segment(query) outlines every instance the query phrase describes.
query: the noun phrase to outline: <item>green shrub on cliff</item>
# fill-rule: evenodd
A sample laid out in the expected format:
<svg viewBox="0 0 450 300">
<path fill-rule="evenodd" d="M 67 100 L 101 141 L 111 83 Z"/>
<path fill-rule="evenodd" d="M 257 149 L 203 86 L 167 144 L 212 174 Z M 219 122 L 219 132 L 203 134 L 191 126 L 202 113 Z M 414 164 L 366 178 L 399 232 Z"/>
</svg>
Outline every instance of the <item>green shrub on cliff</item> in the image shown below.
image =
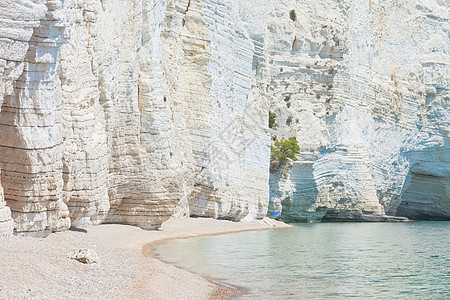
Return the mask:
<svg viewBox="0 0 450 300">
<path fill-rule="evenodd" d="M 276 120 L 276 114 L 274 112 L 270 111 L 269 112 L 269 128 L 273 128 L 275 124 Z"/>
<path fill-rule="evenodd" d="M 292 123 L 293 119 L 293 117 L 291 116 L 289 116 L 286 121 L 286 124 L 289 125 Z"/>
<path fill-rule="evenodd" d="M 291 20 L 295 22 L 297 20 L 296 13 L 294 9 L 293 9 L 289 12 L 289 16 Z"/>
<path fill-rule="evenodd" d="M 271 146 L 271 169 L 276 170 L 281 168 L 288 169 L 291 167 L 287 164 L 292 161 L 296 161 L 296 154 L 299 154 L 300 150 L 296 137 L 291 137 L 287 139 L 284 138 L 280 141 L 275 141 L 273 146 Z"/>
</svg>

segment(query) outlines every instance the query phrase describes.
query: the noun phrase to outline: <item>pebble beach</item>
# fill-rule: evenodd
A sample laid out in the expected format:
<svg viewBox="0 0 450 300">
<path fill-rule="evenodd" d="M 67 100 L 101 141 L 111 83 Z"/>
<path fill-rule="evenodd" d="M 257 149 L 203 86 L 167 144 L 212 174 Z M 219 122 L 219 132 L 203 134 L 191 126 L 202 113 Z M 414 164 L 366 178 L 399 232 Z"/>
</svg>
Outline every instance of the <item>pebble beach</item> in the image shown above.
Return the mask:
<svg viewBox="0 0 450 300">
<path fill-rule="evenodd" d="M 71 230 L 52 234 L 45 238 L 26 238 L 14 236 L 0 239 L 0 262 L 2 270 L 0 274 L 0 299 L 163 299 L 225 299 L 243 292 L 238 288 L 224 286 L 210 278 L 203 277 L 160 261 L 152 256 L 151 251 L 152 245 L 172 239 L 254 230 L 289 227 L 287 224 L 267 219 L 248 222 L 235 222 L 202 218 L 170 220 L 164 223 L 160 230 L 146 231 L 134 226 L 111 224 L 90 226 L 85 230 Z M 98 255 L 98 264 L 84 264 L 69 258 L 69 254 L 78 249 L 90 249 Z"/>
</svg>

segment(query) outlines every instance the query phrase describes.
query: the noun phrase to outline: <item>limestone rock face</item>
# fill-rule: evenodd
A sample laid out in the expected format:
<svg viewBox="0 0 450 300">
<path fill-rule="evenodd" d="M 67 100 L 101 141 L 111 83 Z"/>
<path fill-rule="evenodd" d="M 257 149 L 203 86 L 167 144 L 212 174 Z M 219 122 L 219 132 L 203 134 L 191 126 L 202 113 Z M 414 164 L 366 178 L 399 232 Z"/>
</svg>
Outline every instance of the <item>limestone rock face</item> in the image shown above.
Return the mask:
<svg viewBox="0 0 450 300">
<path fill-rule="evenodd" d="M 265 16 L 268 21 L 265 37 L 271 81 L 271 110 L 277 114 L 277 125 L 272 132 L 273 137 L 296 136 L 301 148 L 301 154 L 288 173 L 271 174 L 271 198 L 270 211 L 282 211 L 286 219 L 303 220 L 340 219 L 358 219 L 365 215 L 387 214 L 419 218 L 450 218 L 449 174 L 449 138 L 450 134 L 449 89 L 450 79 L 449 3 L 444 1 L 424 1 L 394 3 L 390 1 L 368 1 L 323 1 L 307 2 L 285 1 L 271 5 Z M 291 11 L 295 11 L 295 20 L 289 16 Z"/>
<path fill-rule="evenodd" d="M 14 225 L 13 221 L 11 217 L 11 213 L 10 208 L 5 206 L 5 202 L 3 196 L 3 189 L 4 188 L 0 187 L 0 236 L 8 236 L 12 234 L 13 232 Z"/>
<path fill-rule="evenodd" d="M 196 0 L 2 0 L 0 17 L 0 235 L 12 234 L 42 236 L 74 226 L 82 228 L 90 223 L 115 222 L 136 225 L 147 229 L 156 228 L 166 219 L 191 215 L 240 220 L 262 218 L 267 212 L 270 192 L 270 209 L 281 211 L 290 218 L 303 220 L 364 218 L 386 214 L 414 217 L 450 218 L 449 195 L 449 70 L 448 3 L 444 1 L 391 2 L 383 0 L 338 1 Z M 296 136 L 301 148 L 299 159 L 289 172 L 269 173 L 271 134 L 273 138 Z M 267 120 L 269 109 L 277 114 L 277 126 L 269 131 Z"/>
<path fill-rule="evenodd" d="M 60 22 L 58 1 L 19 1 L 2 1 L 1 20 L 0 58 L 2 67 L 0 127 L 0 151 L 1 181 L 7 206 L 11 209 L 15 230 L 18 234 L 43 236 L 50 232 L 68 228 L 70 223 L 67 206 L 63 201 L 62 154 L 63 135 L 61 133 L 61 89 L 57 67 L 57 59 L 63 26 Z"/>
<path fill-rule="evenodd" d="M 268 170 L 270 137 L 267 127 L 267 98 L 257 86 L 253 66 L 254 44 L 240 19 L 238 1 L 162 1 L 144 0 L 111 1 L 3 0 L 0 15 L 0 65 L 1 79 L 0 148 L 1 183 L 5 196 L 0 192 L 0 234 L 11 234 L 14 218 L 14 233 L 23 235 L 44 236 L 53 231 L 65 230 L 71 226 L 83 227 L 90 223 L 117 222 L 135 225 L 148 229 L 156 228 L 168 218 L 192 215 L 240 220 L 265 217 L 268 203 Z"/>
</svg>

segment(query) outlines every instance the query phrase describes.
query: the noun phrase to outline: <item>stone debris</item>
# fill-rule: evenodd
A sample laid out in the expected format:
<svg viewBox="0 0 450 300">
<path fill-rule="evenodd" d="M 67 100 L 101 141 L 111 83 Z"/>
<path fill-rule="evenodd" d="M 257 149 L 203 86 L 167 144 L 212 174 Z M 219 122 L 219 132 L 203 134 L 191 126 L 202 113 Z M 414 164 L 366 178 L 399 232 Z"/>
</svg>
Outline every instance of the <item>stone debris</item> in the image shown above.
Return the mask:
<svg viewBox="0 0 450 300">
<path fill-rule="evenodd" d="M 99 260 L 96 252 L 90 249 L 79 249 L 69 253 L 68 256 L 69 258 L 77 260 L 82 263 L 87 264 L 97 264 Z"/>
</svg>

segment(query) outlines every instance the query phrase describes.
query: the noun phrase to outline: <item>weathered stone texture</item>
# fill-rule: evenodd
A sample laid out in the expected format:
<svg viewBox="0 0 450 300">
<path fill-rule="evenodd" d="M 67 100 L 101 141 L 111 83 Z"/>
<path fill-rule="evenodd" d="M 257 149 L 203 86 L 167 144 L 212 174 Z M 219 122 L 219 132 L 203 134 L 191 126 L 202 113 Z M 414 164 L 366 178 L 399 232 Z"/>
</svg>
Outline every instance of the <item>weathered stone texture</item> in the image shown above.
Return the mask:
<svg viewBox="0 0 450 300">
<path fill-rule="evenodd" d="M 4 1 L 2 5 L 1 58 L 6 66 L 3 77 L 2 108 L 0 118 L 0 146 L 1 182 L 3 186 L 5 199 L 12 212 L 15 231 L 19 234 L 44 236 L 49 232 L 68 228 L 70 223 L 67 207 L 62 198 L 62 168 L 61 99 L 60 81 L 57 72 L 57 59 L 63 28 L 57 12 L 61 7 L 58 2 Z"/>
<path fill-rule="evenodd" d="M 358 1 L 324 1 L 301 3 L 290 1 L 274 4 L 267 14 L 269 21 L 266 41 L 271 58 L 269 65 L 271 72 L 271 108 L 278 116 L 276 129 L 271 132 L 276 136 L 296 136 L 301 148 L 299 159 L 288 174 L 273 174 L 271 181 L 271 210 L 282 210 L 287 218 L 302 220 L 315 220 L 340 215 L 346 219 L 346 212 L 351 212 L 357 218 L 362 215 L 383 213 L 416 218 L 425 217 L 450 218 L 449 177 L 449 150 L 448 142 L 450 125 L 449 100 L 450 67 L 448 23 L 449 3 L 444 1 L 395 2 L 362 0 Z M 297 21 L 289 19 L 289 12 L 295 9 Z"/>
<path fill-rule="evenodd" d="M 237 1 L 167 1 L 115 0 L 61 1 L 57 0 L 9 1 L 2 3 L 1 19 L 2 107 L 0 121 L 0 153 L 1 173 L 6 203 L 0 197 L 0 228 L 6 235 L 11 233 L 9 209 L 15 222 L 15 234 L 41 236 L 73 226 L 82 227 L 90 223 L 115 222 L 137 225 L 147 229 L 156 228 L 167 218 L 194 215 L 239 220 L 265 216 L 268 203 L 268 154 L 269 135 L 265 122 L 267 112 L 265 100 L 255 98 L 252 63 L 254 50 L 252 42 L 239 18 Z"/>
<path fill-rule="evenodd" d="M 118 222 L 156 229 L 167 218 L 191 215 L 241 220 L 264 216 L 267 210 L 270 187 L 271 210 L 277 210 L 292 219 L 353 218 L 386 214 L 416 217 L 450 218 L 449 195 L 449 70 L 448 3 L 444 1 L 391 2 L 382 0 L 335 1 L 203 0 L 1 0 L 0 16 L 0 235 L 10 235 L 13 227 L 16 234 L 41 236 L 73 226 L 82 227 L 89 223 Z M 270 133 L 273 137 L 296 136 L 302 152 L 290 172 L 269 175 Z M 277 114 L 277 127 L 269 132 L 267 118 L 269 109 Z"/>
</svg>

